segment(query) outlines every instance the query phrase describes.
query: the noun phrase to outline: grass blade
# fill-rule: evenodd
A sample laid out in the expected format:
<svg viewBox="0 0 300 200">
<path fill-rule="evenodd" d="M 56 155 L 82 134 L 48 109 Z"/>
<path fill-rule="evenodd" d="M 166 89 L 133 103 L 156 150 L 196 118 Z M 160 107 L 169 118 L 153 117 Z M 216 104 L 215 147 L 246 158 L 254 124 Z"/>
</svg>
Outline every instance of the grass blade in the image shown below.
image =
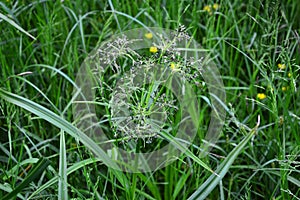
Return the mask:
<svg viewBox="0 0 300 200">
<path fill-rule="evenodd" d="M 59 164 L 59 174 L 58 193 L 58 199 L 61 200 L 66 200 L 68 199 L 67 180 L 67 167 L 66 150 L 65 139 L 64 135 L 64 131 L 61 131 L 60 136 L 60 145 Z"/>
<path fill-rule="evenodd" d="M 30 34 L 17 24 L 12 20 L 10 19 L 6 16 L 1 13 L 0 14 L 0 18 L 7 22 L 13 26 L 17 29 L 33 39 L 36 40 L 36 38 Z"/>
<path fill-rule="evenodd" d="M 24 166 L 22 165 L 26 165 L 30 164 L 30 165 L 34 163 L 37 163 L 39 159 L 37 158 L 30 158 L 25 160 L 24 160 L 19 163 L 15 166 L 9 170 L 4 174 L 0 175 L 0 179 L 4 181 L 8 180 L 10 178 L 15 174 L 17 173 L 18 168 Z"/>
<path fill-rule="evenodd" d="M 161 132 L 160 135 L 168 141 L 175 147 L 185 154 L 185 155 L 189 157 L 194 161 L 212 173 L 213 173 L 217 176 L 218 176 L 211 168 L 202 161 L 192 152 L 187 148 L 181 144 L 181 143 L 177 141 L 175 137 L 166 132 Z"/>
<path fill-rule="evenodd" d="M 235 160 L 240 152 L 242 151 L 244 147 L 256 132 L 259 124 L 259 120 L 258 119 L 258 123 L 255 128 L 253 128 L 241 142 L 232 150 L 226 158 L 217 169 L 216 172 L 219 176 L 215 176 L 217 175 L 213 174 L 189 197 L 189 200 L 198 199 L 196 200 L 201 200 L 206 198 L 211 192 L 220 182 L 224 177 Z M 244 132 L 246 131 L 242 129 L 240 129 Z"/>
<path fill-rule="evenodd" d="M 47 168 L 50 163 L 50 162 L 48 159 L 44 158 L 40 158 L 36 166 L 32 169 L 28 175 L 23 181 L 23 182 L 16 187 L 16 189 L 2 197 L 3 200 L 8 200 L 18 195 L 18 193 L 28 186 L 31 182 L 37 178 L 39 178 L 42 173 Z"/>
<path fill-rule="evenodd" d="M 100 162 L 102 160 L 95 158 L 89 158 L 91 159 L 87 159 L 74 164 L 71 166 L 66 170 L 66 174 L 67 176 L 76 171 L 85 166 L 96 162 Z M 36 195 L 38 194 L 47 188 L 48 188 L 52 185 L 58 182 L 59 181 L 59 177 L 57 176 L 51 179 L 36 190 L 28 197 L 28 200 L 32 198 Z"/>
<path fill-rule="evenodd" d="M 122 174 L 120 169 L 117 164 L 113 161 L 111 159 L 94 141 L 76 127 L 69 122 L 54 113 L 46 108 L 30 100 L 15 94 L 6 91 L 0 88 L 0 97 L 9 102 L 21 107 L 26 110 L 38 116 L 52 124 L 63 130 L 73 137 L 76 138 L 101 159 L 106 165 L 118 170 L 112 170 L 116 177 L 125 188 L 128 183 L 127 178 Z"/>
<path fill-rule="evenodd" d="M 0 190 L 2 190 L 8 192 L 12 192 L 12 188 L 6 184 L 1 184 L 0 182 Z M 26 199 L 23 195 L 19 194 L 17 194 L 17 197 L 22 200 L 26 200 Z"/>
</svg>

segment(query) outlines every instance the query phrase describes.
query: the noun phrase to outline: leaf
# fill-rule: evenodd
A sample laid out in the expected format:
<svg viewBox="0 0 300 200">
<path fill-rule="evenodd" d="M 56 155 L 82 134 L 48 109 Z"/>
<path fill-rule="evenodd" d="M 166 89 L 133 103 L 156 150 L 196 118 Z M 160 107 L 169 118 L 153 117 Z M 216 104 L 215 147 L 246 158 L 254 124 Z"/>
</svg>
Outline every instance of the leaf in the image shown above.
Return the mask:
<svg viewBox="0 0 300 200">
<path fill-rule="evenodd" d="M 211 168 L 202 161 L 192 152 L 186 147 L 179 142 L 178 142 L 176 138 L 169 134 L 169 133 L 163 131 L 159 133 L 161 134 L 160 135 L 168 141 L 176 148 L 180 150 L 182 153 L 183 151 L 185 155 L 189 157 L 194 161 L 212 173 L 213 173 L 217 176 L 218 176 Z"/>
<path fill-rule="evenodd" d="M 39 159 L 37 158 L 31 158 L 27 159 L 22 161 L 23 162 L 18 163 L 12 168 L 6 172 L 7 173 L 1 175 L 0 178 L 4 181 L 5 181 L 15 174 L 17 173 L 17 171 L 19 168 L 21 166 L 34 163 L 37 163 Z"/>
<path fill-rule="evenodd" d="M 1 184 L 0 182 L 0 189 L 7 192 L 11 192 L 12 191 L 11 187 L 7 184 Z M 17 194 L 17 197 L 22 200 L 26 200 L 26 199 L 23 195 L 19 194 Z"/>
<path fill-rule="evenodd" d="M 28 36 L 35 40 L 36 40 L 36 38 L 30 34 L 17 24 L 12 20 L 6 16 L 1 13 L 0 14 L 0 18 L 2 18 L 2 19 L 10 24 L 20 31 L 24 33 Z"/>
<path fill-rule="evenodd" d="M 101 161 L 100 159 L 90 158 L 91 159 L 87 159 L 74 164 L 68 168 L 67 167 L 66 174 L 67 175 L 69 175 L 74 172 L 85 166 L 96 162 L 100 162 Z M 51 179 L 47 182 L 35 190 L 28 198 L 29 199 L 33 198 L 36 194 L 38 194 L 52 185 L 58 182 L 59 181 L 59 177 L 57 176 Z"/>
<path fill-rule="evenodd" d="M 119 167 L 94 141 L 81 131 L 63 118 L 54 113 L 46 108 L 30 100 L 15 94 L 6 91 L 0 88 L 0 97 L 9 102 L 21 107 L 26 110 L 38 116 L 68 133 L 68 134 L 77 139 L 81 142 L 97 156 L 108 166 L 118 170 L 111 170 L 124 188 L 129 184 L 127 179 L 124 174 L 121 173 L 121 169 Z"/>
<path fill-rule="evenodd" d="M 58 199 L 61 200 L 66 200 L 68 199 L 67 180 L 67 167 L 66 150 L 65 139 L 64 135 L 64 131 L 61 131 L 60 134 L 60 145 L 59 164 L 59 174 L 58 193 Z"/>
<path fill-rule="evenodd" d="M 215 172 L 220 176 L 217 176 L 214 174 L 211 175 L 195 192 L 190 196 L 188 200 L 195 200 L 193 199 L 201 200 L 206 198 L 211 192 L 220 182 L 224 177 L 233 163 L 234 161 L 247 143 L 252 137 L 256 132 L 258 127 L 259 123 L 258 123 L 255 128 L 253 128 L 241 142 L 231 151 Z M 240 129 L 244 132 L 246 131 L 242 129 Z"/>
<path fill-rule="evenodd" d="M 21 184 L 20 184 L 11 192 L 2 197 L 3 200 L 8 200 L 18 195 L 18 193 L 28 186 L 31 182 L 37 178 L 39 178 L 42 173 L 47 168 L 50 163 L 50 162 L 48 159 L 44 158 L 40 158 L 38 162 L 35 167 L 34 167 L 23 181 Z"/>
</svg>

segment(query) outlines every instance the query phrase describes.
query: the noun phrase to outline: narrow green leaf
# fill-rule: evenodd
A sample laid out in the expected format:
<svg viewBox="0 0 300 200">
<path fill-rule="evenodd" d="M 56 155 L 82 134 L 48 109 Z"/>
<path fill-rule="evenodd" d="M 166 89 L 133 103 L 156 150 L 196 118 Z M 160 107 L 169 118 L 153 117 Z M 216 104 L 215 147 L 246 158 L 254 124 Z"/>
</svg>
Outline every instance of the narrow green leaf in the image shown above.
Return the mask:
<svg viewBox="0 0 300 200">
<path fill-rule="evenodd" d="M 67 180 L 67 167 L 66 150 L 65 139 L 64 135 L 64 131 L 61 131 L 60 134 L 60 145 L 59 164 L 59 174 L 58 193 L 58 199 L 61 200 L 66 200 L 68 199 Z"/>
<path fill-rule="evenodd" d="M 181 143 L 177 141 L 175 137 L 166 132 L 161 132 L 160 135 L 171 143 L 174 147 L 178 149 L 182 152 L 187 156 L 189 157 L 194 161 L 212 173 L 213 173 L 217 176 L 218 176 L 211 168 L 202 161 L 192 152 L 187 148 L 181 144 Z"/>
<path fill-rule="evenodd" d="M 76 127 L 72 125 L 72 124 L 56 114 L 44 107 L 30 100 L 15 94 L 6 91 L 0 88 L 0 97 L 9 102 L 21 107 L 26 110 L 38 116 L 52 124 L 63 130 L 73 137 L 78 139 L 81 142 L 89 149 L 95 153 L 106 165 L 118 170 L 112 170 L 112 171 L 121 184 L 125 187 L 129 184 L 127 179 L 121 172 L 121 170 L 117 164 L 113 161 L 111 159 L 94 141 Z"/>
<path fill-rule="evenodd" d="M 5 191 L 9 193 L 10 192 L 12 192 L 12 188 L 7 184 L 1 184 L 0 182 L 0 190 L 1 190 Z M 25 200 L 26 198 L 24 196 L 19 193 L 18 195 L 17 193 L 17 197 L 22 200 Z"/>
<path fill-rule="evenodd" d="M 34 167 L 23 181 L 21 184 L 20 184 L 11 192 L 2 197 L 3 200 L 8 200 L 18 195 L 18 193 L 28 186 L 31 182 L 37 178 L 39 178 L 42 173 L 47 168 L 50 163 L 50 162 L 48 159 L 44 158 L 40 158 L 38 162 L 35 167 Z"/>
<path fill-rule="evenodd" d="M 294 176 L 287 175 L 287 180 L 292 183 L 296 185 L 296 186 L 300 188 L 300 180 L 297 180 L 299 179 L 292 177 Z M 281 176 L 280 172 L 276 171 L 269 171 L 267 172 L 275 175 L 281 177 Z"/>
<path fill-rule="evenodd" d="M 15 174 L 17 173 L 17 171 L 20 167 L 21 166 L 29 164 L 36 163 L 38 162 L 38 158 L 30 158 L 25 160 L 24 160 L 16 165 L 5 173 L 5 174 L 0 175 L 0 180 L 1 178 L 4 182 L 5 181 Z"/>
<path fill-rule="evenodd" d="M 66 172 L 67 176 L 71 174 L 76 171 L 85 166 L 96 162 L 100 162 L 102 160 L 94 158 L 89 158 L 91 159 L 87 159 L 74 164 L 68 168 Z M 57 176 L 56 176 L 41 186 L 31 194 L 28 198 L 28 200 L 32 198 L 36 195 L 43 191 L 44 190 L 48 188 L 54 184 L 55 184 L 59 181 L 59 177 Z"/>
<path fill-rule="evenodd" d="M 173 196 L 173 199 L 176 199 L 178 194 L 180 194 L 180 192 L 186 183 L 187 179 L 189 178 L 191 174 L 189 173 L 186 173 L 182 174 L 178 182 L 177 183 L 172 196 Z"/>
<path fill-rule="evenodd" d="M 244 147 L 256 132 L 259 124 L 258 122 L 258 125 L 248 133 L 246 137 L 232 150 L 221 164 L 217 169 L 216 172 L 220 176 L 217 176 L 214 174 L 211 175 L 195 192 L 190 196 L 188 200 L 195 200 L 193 199 L 201 200 L 206 198 L 211 192 L 220 182 L 224 177 L 235 160 L 240 152 L 242 151 Z M 241 130 L 244 132 L 244 129 Z"/>
<path fill-rule="evenodd" d="M 0 18 L 7 22 L 13 26 L 17 29 L 33 39 L 36 40 L 36 38 L 30 34 L 17 24 L 12 20 L 6 16 L 1 13 L 0 14 Z"/>
</svg>

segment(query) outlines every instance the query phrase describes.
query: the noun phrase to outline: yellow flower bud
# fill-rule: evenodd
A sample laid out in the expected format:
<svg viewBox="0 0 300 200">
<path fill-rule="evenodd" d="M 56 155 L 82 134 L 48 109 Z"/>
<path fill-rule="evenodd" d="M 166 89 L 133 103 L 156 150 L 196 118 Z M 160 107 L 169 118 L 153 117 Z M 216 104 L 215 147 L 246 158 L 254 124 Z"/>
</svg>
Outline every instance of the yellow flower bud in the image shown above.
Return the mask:
<svg viewBox="0 0 300 200">
<path fill-rule="evenodd" d="M 149 50 L 151 53 L 157 53 L 158 52 L 158 48 L 154 46 L 151 46 Z"/>
<path fill-rule="evenodd" d="M 146 33 L 145 36 L 147 39 L 152 39 L 153 38 L 153 34 L 149 32 L 150 33 Z"/>
<path fill-rule="evenodd" d="M 258 93 L 257 96 L 258 99 L 262 100 L 266 98 L 267 96 L 263 93 Z"/>
</svg>

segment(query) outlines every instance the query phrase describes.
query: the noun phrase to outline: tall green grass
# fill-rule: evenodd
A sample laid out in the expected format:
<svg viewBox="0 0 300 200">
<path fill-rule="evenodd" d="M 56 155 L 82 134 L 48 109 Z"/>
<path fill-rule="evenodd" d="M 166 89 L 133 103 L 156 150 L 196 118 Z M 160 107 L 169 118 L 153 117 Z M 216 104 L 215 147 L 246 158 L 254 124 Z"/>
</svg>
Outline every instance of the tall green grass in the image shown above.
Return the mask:
<svg viewBox="0 0 300 200">
<path fill-rule="evenodd" d="M 0 85 L 0 198 L 27 199 L 65 199 L 69 198 L 88 199 L 289 199 L 300 199 L 300 171 L 299 167 L 300 141 L 299 70 L 300 56 L 300 23 L 299 18 L 300 8 L 297 1 L 253 1 L 231 0 L 214 1 L 128 1 L 122 0 L 96 1 L 35 1 L 18 0 L 0 2 L 0 70 L 1 74 Z M 226 91 L 227 101 L 223 105 L 227 112 L 226 122 L 219 139 L 208 156 L 200 160 L 219 175 L 214 175 L 196 162 L 200 153 L 201 132 L 189 149 L 190 155 L 183 154 L 172 164 L 154 172 L 132 174 L 109 168 L 104 164 L 111 163 L 110 158 L 87 137 L 74 128 L 71 104 L 75 77 L 81 64 L 89 53 L 99 44 L 117 33 L 139 27 L 159 27 L 175 29 L 184 24 L 190 33 L 203 47 L 211 52 L 222 76 Z M 211 13 L 204 11 L 204 6 L 219 3 L 219 8 Z M 258 93 L 264 93 L 267 97 L 262 100 L 256 97 Z M 285 69 L 279 69 L 277 64 L 285 64 Z M 256 127 L 258 116 L 260 116 L 260 125 Z"/>
</svg>

